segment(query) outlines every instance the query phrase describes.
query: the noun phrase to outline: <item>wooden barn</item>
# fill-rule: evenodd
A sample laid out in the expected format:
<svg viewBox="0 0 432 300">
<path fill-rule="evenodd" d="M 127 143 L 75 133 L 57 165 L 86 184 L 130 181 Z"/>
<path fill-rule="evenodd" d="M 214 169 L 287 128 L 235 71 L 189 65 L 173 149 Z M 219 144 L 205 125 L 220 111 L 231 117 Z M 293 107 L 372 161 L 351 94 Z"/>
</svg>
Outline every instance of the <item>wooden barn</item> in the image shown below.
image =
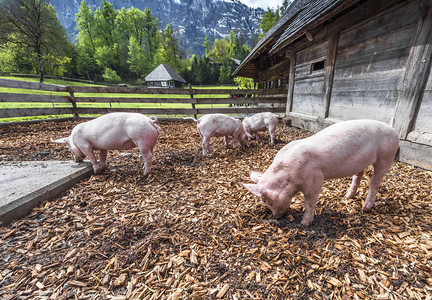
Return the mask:
<svg viewBox="0 0 432 300">
<path fill-rule="evenodd" d="M 340 120 L 367 118 L 390 122 L 391 118 L 395 117 L 395 127 L 399 134 L 401 142 L 398 159 L 427 169 L 432 169 L 432 76 L 431 72 L 432 40 L 432 0 L 295 0 L 280 19 L 256 46 L 241 64 L 235 72 L 235 76 L 254 78 L 260 88 L 279 88 L 284 87 L 288 88 L 286 119 L 294 126 L 307 129 L 314 132 Z"/>
<path fill-rule="evenodd" d="M 172 67 L 166 64 L 161 64 L 145 77 L 146 82 L 148 87 L 179 88 L 183 87 L 181 85 L 187 82 L 177 73 L 175 71 Z"/>
</svg>

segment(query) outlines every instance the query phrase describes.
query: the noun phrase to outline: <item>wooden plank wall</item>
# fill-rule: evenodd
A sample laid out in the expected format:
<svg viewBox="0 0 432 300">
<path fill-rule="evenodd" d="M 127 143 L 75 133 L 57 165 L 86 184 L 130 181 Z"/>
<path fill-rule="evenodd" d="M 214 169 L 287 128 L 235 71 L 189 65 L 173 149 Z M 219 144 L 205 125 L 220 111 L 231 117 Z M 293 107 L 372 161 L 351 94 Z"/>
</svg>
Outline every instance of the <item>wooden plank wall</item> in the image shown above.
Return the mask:
<svg viewBox="0 0 432 300">
<path fill-rule="evenodd" d="M 297 53 L 294 82 L 294 91 L 292 107 L 293 112 L 319 116 L 323 116 L 325 107 L 322 105 L 322 101 L 324 92 L 324 69 L 316 71 L 312 71 L 311 67 L 313 63 L 326 60 L 326 56 L 328 43 L 327 41 L 315 45 Z"/>
<path fill-rule="evenodd" d="M 138 112 L 149 115 L 162 115 L 167 116 L 189 115 L 193 116 L 212 113 L 239 114 L 248 114 L 266 111 L 277 113 L 285 113 L 287 89 L 271 90 L 223 89 L 175 89 L 153 88 L 123 87 L 99 87 L 93 86 L 87 87 L 50 85 L 4 79 L 0 79 L 0 87 L 15 89 L 31 90 L 30 93 L 44 91 L 50 92 L 50 94 L 25 94 L 19 90 L 14 92 L 0 93 L 0 103 L 26 103 L 33 104 L 37 103 L 52 104 L 52 107 L 38 107 L 0 108 L 0 118 L 6 118 L 53 115 L 72 115 L 77 116 L 91 114 L 105 114 L 111 112 Z M 170 108 L 166 106 L 159 108 L 155 105 L 154 108 L 144 108 L 138 104 L 191 104 L 188 108 Z M 88 107 L 95 103 L 105 104 L 104 107 Z M 241 95 L 241 97 L 231 98 L 231 94 Z M 220 105 L 215 108 L 209 105 Z M 84 92 L 86 96 L 79 96 Z M 129 98 L 123 94 L 130 94 Z M 103 92 L 103 96 L 97 95 Z M 105 94 L 110 94 L 108 98 Z"/>
<path fill-rule="evenodd" d="M 286 50 L 291 58 L 290 75 L 287 103 L 287 118 L 291 120 L 292 125 L 315 132 L 338 121 L 365 118 L 380 120 L 387 123 L 395 116 L 396 121 L 395 128 L 400 135 L 401 141 L 399 160 L 432 170 L 432 4 L 431 0 L 385 1 L 377 1 L 369 0 L 347 12 L 334 21 L 319 26 L 310 32 L 312 38 L 305 38 L 287 46 Z M 327 60 L 324 73 L 312 74 L 311 67 L 314 63 L 323 59 Z"/>
<path fill-rule="evenodd" d="M 342 32 L 340 36 L 336 61 L 329 117 L 337 119 L 371 118 L 387 122 L 393 117 L 394 111 L 399 94 L 406 63 L 415 34 L 418 20 L 418 15 L 414 13 L 407 13 L 407 11 L 415 12 L 415 3 L 410 3 L 408 7 L 404 6 L 380 16 L 375 17 L 364 23 Z"/>
</svg>

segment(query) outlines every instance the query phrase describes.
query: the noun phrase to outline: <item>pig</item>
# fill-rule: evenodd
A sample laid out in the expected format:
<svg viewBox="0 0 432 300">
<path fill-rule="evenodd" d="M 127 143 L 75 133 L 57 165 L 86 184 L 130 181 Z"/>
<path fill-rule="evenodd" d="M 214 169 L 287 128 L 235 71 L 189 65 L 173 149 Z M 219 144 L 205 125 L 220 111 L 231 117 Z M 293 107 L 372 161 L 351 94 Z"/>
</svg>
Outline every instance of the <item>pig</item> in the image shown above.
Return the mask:
<svg viewBox="0 0 432 300">
<path fill-rule="evenodd" d="M 327 179 L 347 177 L 353 175 L 351 186 L 345 196 L 346 200 L 354 196 L 362 178 L 364 171 L 369 165 L 373 165 L 374 171 L 369 183 L 369 191 L 363 206 L 363 210 L 370 210 L 374 205 L 378 188 L 384 175 L 390 167 L 398 149 L 399 143 L 398 133 L 391 126 L 379 121 L 365 119 L 344 121 L 334 124 L 307 138 L 293 141 L 284 146 L 277 154 L 269 168 L 264 173 L 251 171 L 249 176 L 255 184 L 242 184 L 252 193 L 262 198 L 263 202 L 269 207 L 276 218 L 282 217 L 290 206 L 292 197 L 301 191 L 305 199 L 305 211 L 301 224 L 305 226 L 310 225 L 314 217 L 314 212 L 323 182 Z"/>
<path fill-rule="evenodd" d="M 242 123 L 245 130 L 249 138 L 254 133 L 256 140 L 260 140 L 258 132 L 261 131 L 269 130 L 271 143 L 275 144 L 274 143 L 274 135 L 276 127 L 278 123 L 278 116 L 270 112 L 264 112 L 258 113 L 244 118 Z"/>
<path fill-rule="evenodd" d="M 183 119 L 191 119 L 198 123 L 197 124 L 198 131 L 202 139 L 203 155 L 204 156 L 208 155 L 211 151 L 210 144 L 210 140 L 212 136 L 219 137 L 223 136 L 225 141 L 225 146 L 228 146 L 229 136 L 232 136 L 234 149 L 238 145 L 236 144 L 245 145 L 246 141 L 246 134 L 240 120 L 220 113 L 211 114 L 205 115 L 198 119 L 188 117 Z"/>
<path fill-rule="evenodd" d="M 87 122 L 76 125 L 72 130 L 71 136 L 50 141 L 59 144 L 66 144 L 72 152 L 76 162 L 82 162 L 87 155 L 91 163 L 95 174 L 106 168 L 106 162 L 108 150 L 128 150 L 137 146 L 144 159 L 144 175 L 149 174 L 152 165 L 153 149 L 155 145 L 161 128 L 156 123 L 158 119 L 154 116 L 148 117 L 138 113 L 110 113 Z M 93 150 L 100 150 L 100 164 L 99 166 Z"/>
</svg>

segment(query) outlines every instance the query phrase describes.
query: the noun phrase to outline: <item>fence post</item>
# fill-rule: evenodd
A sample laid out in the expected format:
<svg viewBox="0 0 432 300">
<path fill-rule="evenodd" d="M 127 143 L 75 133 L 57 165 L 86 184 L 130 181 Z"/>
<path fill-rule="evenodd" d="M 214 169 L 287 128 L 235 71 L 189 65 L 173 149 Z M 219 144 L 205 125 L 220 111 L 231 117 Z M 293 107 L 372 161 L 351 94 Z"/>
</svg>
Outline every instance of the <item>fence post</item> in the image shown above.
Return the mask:
<svg viewBox="0 0 432 300">
<path fill-rule="evenodd" d="M 74 117 L 77 118 L 79 117 L 78 111 L 74 95 L 74 91 L 73 93 L 71 86 L 67 86 L 67 90 L 69 93 L 69 101 L 71 102 L 73 109 L 74 113 Z"/>
<path fill-rule="evenodd" d="M 192 85 L 190 84 L 188 84 L 188 86 L 190 94 L 190 98 L 192 99 L 194 98 L 193 96 L 192 89 Z M 192 107 L 195 111 L 195 103 L 192 103 Z M 197 119 L 197 114 L 194 114 L 194 118 Z"/>
</svg>

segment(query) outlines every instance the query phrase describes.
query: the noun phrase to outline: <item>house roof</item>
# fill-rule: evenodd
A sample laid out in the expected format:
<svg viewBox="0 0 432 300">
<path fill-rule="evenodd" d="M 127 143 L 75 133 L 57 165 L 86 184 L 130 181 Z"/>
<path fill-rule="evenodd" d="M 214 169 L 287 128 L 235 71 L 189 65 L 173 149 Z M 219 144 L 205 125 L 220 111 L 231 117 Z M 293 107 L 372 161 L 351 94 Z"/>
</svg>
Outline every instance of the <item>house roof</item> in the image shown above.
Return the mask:
<svg viewBox="0 0 432 300">
<path fill-rule="evenodd" d="M 252 71 L 256 73 L 256 68 L 253 60 L 264 52 L 273 53 L 279 50 L 280 47 L 286 45 L 305 33 L 307 29 L 324 21 L 324 17 L 337 7 L 343 6 L 347 7 L 359 1 L 360 0 L 295 0 L 280 18 L 258 43 L 243 61 L 233 74 L 235 76 L 243 76 L 250 75 Z"/>
<path fill-rule="evenodd" d="M 183 83 L 187 83 L 186 82 L 179 74 L 177 74 L 171 66 L 165 64 L 161 64 L 145 77 L 146 82 L 147 81 L 167 81 L 171 80 L 178 81 Z"/>
</svg>

